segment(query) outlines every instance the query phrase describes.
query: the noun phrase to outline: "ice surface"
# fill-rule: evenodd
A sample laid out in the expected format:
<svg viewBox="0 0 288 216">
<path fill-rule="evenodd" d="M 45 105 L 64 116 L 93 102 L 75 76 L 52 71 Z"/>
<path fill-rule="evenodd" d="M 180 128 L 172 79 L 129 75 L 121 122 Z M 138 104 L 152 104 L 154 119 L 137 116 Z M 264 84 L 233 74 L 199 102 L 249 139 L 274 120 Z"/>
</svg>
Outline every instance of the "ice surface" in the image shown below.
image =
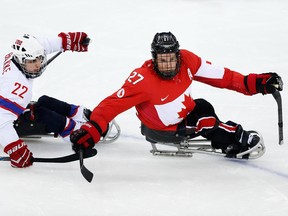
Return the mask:
<svg viewBox="0 0 288 216">
<path fill-rule="evenodd" d="M 0 162 L 0 215 L 11 216 L 97 216 L 136 216 L 192 216 L 221 216 L 225 215 L 242 216 L 288 216 L 288 167 L 287 104 L 286 88 L 282 93 L 284 121 L 284 146 L 278 146 L 277 107 L 272 96 L 257 95 L 250 97 L 226 90 L 218 89 L 194 82 L 194 98 L 203 97 L 213 104 L 219 116 L 223 121 L 232 120 L 242 124 L 244 128 L 260 131 L 263 135 L 267 149 L 266 154 L 257 160 L 235 162 L 227 159 L 198 154 L 191 158 L 158 157 L 149 154 L 150 146 L 140 134 L 139 125 L 134 109 L 129 110 L 115 118 L 122 128 L 122 135 L 116 143 L 97 146 L 98 154 L 95 158 L 85 160 L 85 166 L 95 174 L 92 183 L 88 183 L 81 175 L 78 162 L 66 164 L 47 164 L 35 163 L 33 167 L 25 169 L 12 169 L 7 162 Z M 150 57 L 150 44 L 155 32 L 170 31 L 175 34 L 182 48 L 188 49 L 204 58 L 242 73 L 275 71 L 282 76 L 284 83 L 287 83 L 288 53 L 288 0 L 241 0 L 237 1 L 225 0 L 110 0 L 100 1 L 78 0 L 20 1 L 2 0 L 0 18 L 1 22 L 0 47 L 1 57 L 5 54 L 16 36 L 23 33 L 39 35 L 55 35 L 62 31 L 86 31 L 93 41 L 88 53 L 64 53 L 52 63 L 41 77 L 35 80 L 34 99 L 46 94 L 73 103 L 83 104 L 88 107 L 93 108 L 105 97 L 117 90 L 132 70 L 140 65 Z M 61 156 L 72 153 L 71 146 L 60 139 L 44 138 L 40 140 L 27 140 L 28 144 L 36 157 Z"/>
</svg>

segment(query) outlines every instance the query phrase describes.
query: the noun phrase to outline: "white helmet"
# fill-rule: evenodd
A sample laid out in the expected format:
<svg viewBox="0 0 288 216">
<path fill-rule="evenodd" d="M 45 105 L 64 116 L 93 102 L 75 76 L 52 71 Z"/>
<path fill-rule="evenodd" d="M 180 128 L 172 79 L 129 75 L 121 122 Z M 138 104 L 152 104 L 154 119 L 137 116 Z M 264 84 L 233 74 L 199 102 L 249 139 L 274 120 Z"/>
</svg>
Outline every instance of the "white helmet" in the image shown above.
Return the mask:
<svg viewBox="0 0 288 216">
<path fill-rule="evenodd" d="M 45 71 L 47 64 L 47 58 L 46 53 L 43 47 L 39 42 L 34 36 L 27 34 L 25 34 L 21 37 L 16 39 L 12 46 L 13 52 L 13 56 L 17 64 L 19 64 L 21 70 L 27 78 L 34 78 L 38 77 Z M 34 60 L 37 58 L 41 60 L 41 67 L 38 73 L 36 73 L 30 72 L 25 69 L 25 66 L 26 60 Z"/>
</svg>

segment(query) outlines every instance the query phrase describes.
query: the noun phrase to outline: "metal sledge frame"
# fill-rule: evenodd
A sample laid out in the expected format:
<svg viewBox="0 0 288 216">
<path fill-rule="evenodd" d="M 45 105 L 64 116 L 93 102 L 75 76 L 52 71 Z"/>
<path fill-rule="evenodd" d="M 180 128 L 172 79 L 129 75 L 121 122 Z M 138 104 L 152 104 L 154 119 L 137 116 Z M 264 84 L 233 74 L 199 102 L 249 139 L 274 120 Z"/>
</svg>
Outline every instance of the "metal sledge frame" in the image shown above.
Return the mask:
<svg viewBox="0 0 288 216">
<path fill-rule="evenodd" d="M 149 151 L 154 155 L 173 156 L 188 157 L 192 157 L 194 153 L 198 153 L 212 155 L 216 155 L 225 157 L 229 157 L 219 149 L 216 149 L 211 146 L 211 142 L 209 140 L 203 139 L 185 139 L 179 143 L 156 142 L 150 142 L 152 147 L 153 148 Z M 262 156 L 265 152 L 265 146 L 263 140 L 263 138 L 260 134 L 260 141 L 258 144 L 251 148 L 246 151 L 236 154 L 234 158 L 239 159 L 256 159 Z M 168 147 L 174 147 L 173 151 L 172 149 L 167 150 L 167 147 L 165 150 L 159 149 L 155 144 Z"/>
<path fill-rule="evenodd" d="M 109 128 L 106 134 L 100 141 L 100 143 L 111 143 L 117 140 L 119 137 L 121 133 L 121 131 L 120 127 L 114 119 L 109 123 Z"/>
<path fill-rule="evenodd" d="M 112 120 L 109 124 L 109 128 L 105 136 L 100 139 L 99 143 L 111 143 L 117 140 L 119 137 L 121 133 L 121 131 L 120 127 L 115 120 Z M 25 135 L 19 136 L 23 139 L 32 139 L 46 137 L 52 137 L 57 138 L 58 136 L 58 134 L 52 133 L 46 133 L 42 132 L 44 133 L 38 134 Z"/>
<path fill-rule="evenodd" d="M 179 143 L 170 143 L 158 142 L 156 143 L 150 142 L 152 147 L 153 148 L 149 151 L 154 155 L 174 156 L 187 157 L 192 157 L 194 152 L 195 153 L 200 150 L 202 151 L 205 150 L 205 152 L 210 151 L 216 151 L 210 145 L 208 140 L 202 139 L 196 139 L 194 140 L 185 140 Z M 165 146 L 174 147 L 174 151 L 170 148 L 168 151 L 167 148 L 164 150 L 157 148 L 156 144 L 158 145 Z"/>
</svg>

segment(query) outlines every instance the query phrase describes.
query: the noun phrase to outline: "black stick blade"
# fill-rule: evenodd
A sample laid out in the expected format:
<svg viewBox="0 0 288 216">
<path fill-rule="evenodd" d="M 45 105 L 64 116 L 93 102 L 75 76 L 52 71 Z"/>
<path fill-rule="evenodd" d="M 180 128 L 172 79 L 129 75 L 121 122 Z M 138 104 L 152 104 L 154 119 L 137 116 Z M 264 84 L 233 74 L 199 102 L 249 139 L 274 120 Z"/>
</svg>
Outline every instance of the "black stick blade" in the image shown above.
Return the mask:
<svg viewBox="0 0 288 216">
<path fill-rule="evenodd" d="M 283 122 L 282 105 L 282 100 L 281 95 L 279 91 L 276 91 L 272 94 L 277 103 L 278 113 L 278 124 L 279 140 L 279 145 L 282 145 L 284 143 L 283 138 L 284 140 L 283 135 Z"/>
<path fill-rule="evenodd" d="M 81 149 L 80 148 L 79 154 L 80 170 L 83 177 L 90 183 L 92 182 L 94 174 L 89 170 L 85 167 L 83 160 L 83 155 L 85 152 L 83 154 L 83 150 Z"/>
</svg>

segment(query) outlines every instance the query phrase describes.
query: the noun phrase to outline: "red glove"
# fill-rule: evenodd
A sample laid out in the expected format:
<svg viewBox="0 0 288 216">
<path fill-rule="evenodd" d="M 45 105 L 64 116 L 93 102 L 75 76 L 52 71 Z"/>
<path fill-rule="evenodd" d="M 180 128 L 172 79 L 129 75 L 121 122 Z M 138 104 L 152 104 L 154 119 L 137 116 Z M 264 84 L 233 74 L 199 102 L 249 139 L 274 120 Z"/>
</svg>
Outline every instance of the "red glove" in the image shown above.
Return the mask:
<svg viewBox="0 0 288 216">
<path fill-rule="evenodd" d="M 101 138 L 102 130 L 98 124 L 96 122 L 92 121 L 88 121 L 82 125 L 80 129 L 73 131 L 70 136 L 70 140 L 73 144 L 72 145 L 72 149 L 77 152 L 78 152 L 80 148 L 85 148 L 83 149 L 92 148 L 95 146 L 95 143 L 99 142 L 100 138 Z"/>
<path fill-rule="evenodd" d="M 30 166 L 33 164 L 32 158 L 33 158 L 32 154 L 25 143 L 23 142 L 25 141 L 18 139 L 20 140 L 14 141 L 16 142 L 11 143 L 4 148 L 4 152 L 8 154 L 10 157 L 11 166 L 17 168 L 22 168 Z"/>
<path fill-rule="evenodd" d="M 87 34 L 83 32 L 71 32 L 67 33 L 61 32 L 61 33 L 57 35 L 62 38 L 62 47 L 64 50 L 65 51 L 69 50 L 73 51 L 82 52 L 88 51 L 88 45 L 90 44 L 82 44 L 86 37 L 87 39 Z"/>
<path fill-rule="evenodd" d="M 281 91 L 283 90 L 283 82 L 280 76 L 276 73 L 275 73 L 269 72 L 271 73 L 254 74 L 250 74 L 247 76 L 245 76 L 244 82 L 246 87 L 251 94 L 262 93 L 263 95 L 266 94 L 271 94 L 275 92 L 276 90 Z"/>
</svg>

